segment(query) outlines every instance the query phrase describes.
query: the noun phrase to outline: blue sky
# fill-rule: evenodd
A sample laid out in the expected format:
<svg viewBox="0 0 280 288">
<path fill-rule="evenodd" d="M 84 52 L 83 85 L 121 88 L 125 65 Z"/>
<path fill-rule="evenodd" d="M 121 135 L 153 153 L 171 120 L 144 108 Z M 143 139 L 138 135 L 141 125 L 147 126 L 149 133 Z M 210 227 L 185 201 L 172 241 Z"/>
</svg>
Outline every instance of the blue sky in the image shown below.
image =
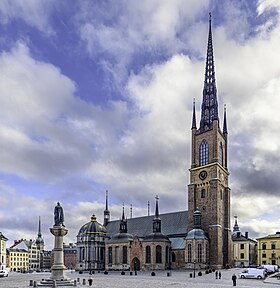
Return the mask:
<svg viewBox="0 0 280 288">
<path fill-rule="evenodd" d="M 133 204 L 133 216 L 139 216 L 147 214 L 147 200 L 154 210 L 154 195 L 159 195 L 161 213 L 187 209 L 187 186 L 189 182 L 190 152 L 190 136 L 192 101 L 195 96 L 198 118 L 200 114 L 208 27 L 208 13 L 212 10 L 213 38 L 220 117 L 225 103 L 228 108 L 230 186 L 232 190 L 232 215 L 238 215 L 241 228 L 255 237 L 279 230 L 278 209 L 280 202 L 278 183 L 279 153 L 280 64 L 278 51 L 280 45 L 279 2 L 274 0 L 244 1 L 202 1 L 197 0 L 149 1 L 39 1 L 1 0 L 0 5 L 0 175 L 0 229 L 9 240 L 36 237 L 38 217 L 42 216 L 43 234 L 48 248 L 53 244 L 49 229 L 53 224 L 53 209 L 57 200 L 64 206 L 67 227 L 69 231 L 66 241 L 74 241 L 79 228 L 95 213 L 101 223 L 103 219 L 105 189 L 109 190 L 112 219 L 120 218 L 123 201 L 129 215 L 129 205 Z"/>
</svg>

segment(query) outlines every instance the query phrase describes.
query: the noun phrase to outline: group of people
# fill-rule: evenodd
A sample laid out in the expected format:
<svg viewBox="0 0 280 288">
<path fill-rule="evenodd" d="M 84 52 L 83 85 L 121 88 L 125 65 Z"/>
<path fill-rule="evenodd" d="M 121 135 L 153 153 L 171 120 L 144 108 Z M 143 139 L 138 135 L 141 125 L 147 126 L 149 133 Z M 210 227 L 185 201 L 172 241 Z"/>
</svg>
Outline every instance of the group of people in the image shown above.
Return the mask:
<svg viewBox="0 0 280 288">
<path fill-rule="evenodd" d="M 216 270 L 215 275 L 216 279 L 221 279 L 221 275 L 222 277 L 221 272 L 221 271 Z M 236 274 L 233 274 L 232 277 L 233 286 L 236 286 L 236 282 L 237 278 Z"/>
</svg>

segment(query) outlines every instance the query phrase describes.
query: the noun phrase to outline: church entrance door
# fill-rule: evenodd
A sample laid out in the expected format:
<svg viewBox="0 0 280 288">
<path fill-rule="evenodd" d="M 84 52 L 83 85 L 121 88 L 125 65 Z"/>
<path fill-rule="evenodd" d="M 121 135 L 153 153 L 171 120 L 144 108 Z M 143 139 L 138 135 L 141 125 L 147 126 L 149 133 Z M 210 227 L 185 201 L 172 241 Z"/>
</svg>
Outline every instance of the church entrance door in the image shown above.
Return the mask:
<svg viewBox="0 0 280 288">
<path fill-rule="evenodd" d="M 134 271 L 140 271 L 140 260 L 136 257 L 134 258 L 133 259 L 131 263 L 131 266 Z"/>
</svg>

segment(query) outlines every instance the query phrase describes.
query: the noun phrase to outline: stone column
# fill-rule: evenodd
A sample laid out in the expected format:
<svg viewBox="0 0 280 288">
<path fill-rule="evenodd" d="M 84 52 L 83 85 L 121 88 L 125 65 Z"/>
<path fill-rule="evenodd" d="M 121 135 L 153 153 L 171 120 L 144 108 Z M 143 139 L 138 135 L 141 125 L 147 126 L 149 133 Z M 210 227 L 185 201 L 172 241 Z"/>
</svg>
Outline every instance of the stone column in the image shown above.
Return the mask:
<svg viewBox="0 0 280 288">
<path fill-rule="evenodd" d="M 63 242 L 63 238 L 68 232 L 68 231 L 65 227 L 61 226 L 53 226 L 53 228 L 50 228 L 50 232 L 55 236 L 54 249 L 54 263 L 52 267 L 51 268 L 51 279 L 56 280 L 66 279 L 65 278 L 65 272 L 67 269 L 64 264 L 64 259 Z"/>
</svg>

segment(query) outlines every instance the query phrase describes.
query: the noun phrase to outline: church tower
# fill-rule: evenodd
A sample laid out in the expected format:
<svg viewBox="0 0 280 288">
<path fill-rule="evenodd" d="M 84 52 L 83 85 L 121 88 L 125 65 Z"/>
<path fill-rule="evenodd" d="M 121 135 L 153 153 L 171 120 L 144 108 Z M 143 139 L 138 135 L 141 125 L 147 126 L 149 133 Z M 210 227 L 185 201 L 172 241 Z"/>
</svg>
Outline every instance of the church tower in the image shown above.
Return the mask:
<svg viewBox="0 0 280 288">
<path fill-rule="evenodd" d="M 188 231 L 192 230 L 194 227 L 193 213 L 197 210 L 201 211 L 202 215 L 201 222 L 201 226 L 209 240 L 209 265 L 217 268 L 224 267 L 232 264 L 231 255 L 230 209 L 230 189 L 228 186 L 228 180 L 229 174 L 227 166 L 227 134 L 226 109 L 224 109 L 224 116 L 223 129 L 221 132 L 218 111 L 217 91 L 215 75 L 211 23 L 211 14 L 209 14 L 209 30 L 206 61 L 204 86 L 203 89 L 203 98 L 201 108 L 201 116 L 199 129 L 196 125 L 195 102 L 193 104 L 193 113 L 191 133 L 191 158 L 190 181 L 188 188 Z"/>
</svg>

